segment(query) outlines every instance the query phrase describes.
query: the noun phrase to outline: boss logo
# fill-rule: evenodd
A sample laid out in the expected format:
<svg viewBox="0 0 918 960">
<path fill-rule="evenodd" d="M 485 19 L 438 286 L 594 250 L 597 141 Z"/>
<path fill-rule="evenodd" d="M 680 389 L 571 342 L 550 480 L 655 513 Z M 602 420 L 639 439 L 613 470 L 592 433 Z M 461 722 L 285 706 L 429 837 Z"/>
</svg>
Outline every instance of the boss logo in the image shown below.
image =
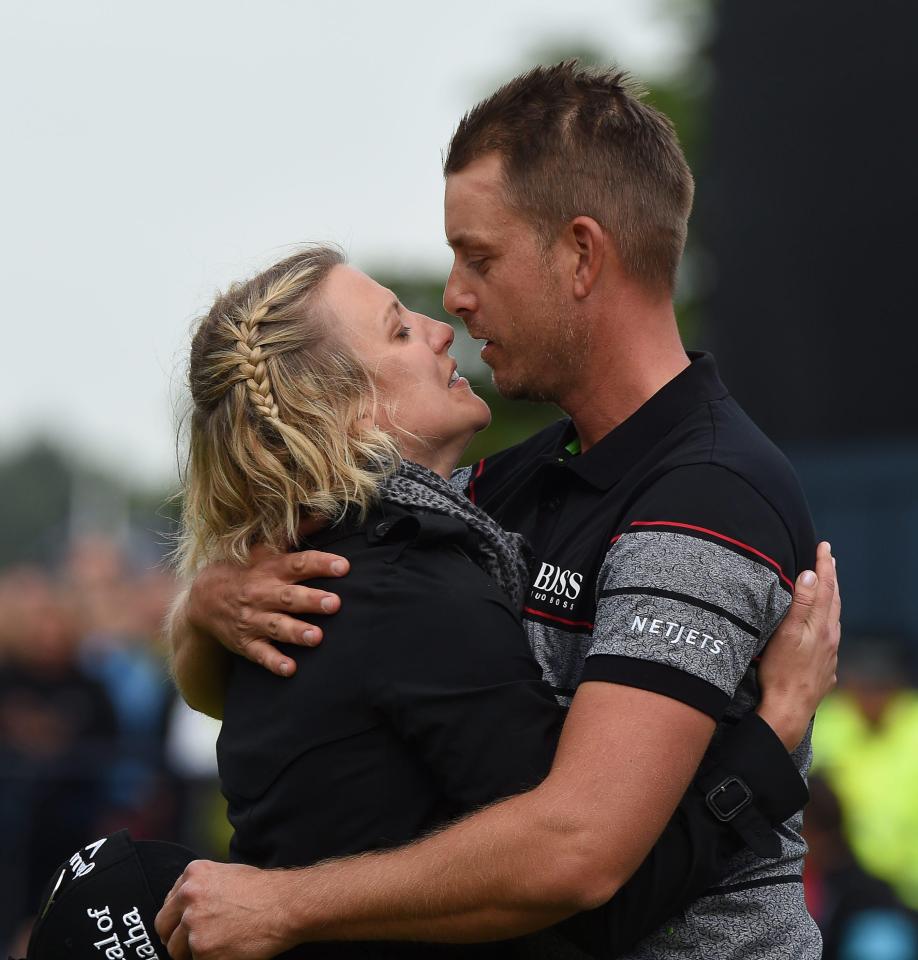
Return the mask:
<svg viewBox="0 0 918 960">
<path fill-rule="evenodd" d="M 563 569 L 544 561 L 533 583 L 533 591 L 542 591 L 546 596 L 537 599 L 548 599 L 549 594 L 556 597 L 563 597 L 569 600 L 576 600 L 581 590 L 583 575 L 579 572 Z"/>
</svg>

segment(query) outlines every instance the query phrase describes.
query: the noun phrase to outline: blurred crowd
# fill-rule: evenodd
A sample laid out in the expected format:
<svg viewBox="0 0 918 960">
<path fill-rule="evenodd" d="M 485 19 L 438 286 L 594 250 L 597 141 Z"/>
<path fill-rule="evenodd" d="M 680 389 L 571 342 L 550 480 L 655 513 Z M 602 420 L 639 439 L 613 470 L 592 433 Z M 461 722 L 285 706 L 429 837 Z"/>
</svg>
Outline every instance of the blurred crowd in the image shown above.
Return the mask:
<svg viewBox="0 0 918 960">
<path fill-rule="evenodd" d="M 126 826 L 135 838 L 158 838 L 184 843 L 202 855 L 225 857 L 228 833 L 216 779 L 215 755 L 216 723 L 188 710 L 174 694 L 161 637 L 161 625 L 177 587 L 166 569 L 137 564 L 111 540 L 93 537 L 78 541 L 55 572 L 24 566 L 0 572 L 0 888 L 0 949 L 24 956 L 24 941 L 43 888 L 58 865 L 84 844 Z"/>
<path fill-rule="evenodd" d="M 91 840 L 126 826 L 135 838 L 159 838 L 184 843 L 203 856 L 225 857 L 229 832 L 216 781 L 214 746 L 218 724 L 189 711 L 176 696 L 169 678 L 161 627 L 177 586 L 165 568 L 137 564 L 110 539 L 86 538 L 74 545 L 58 571 L 17 567 L 0 572 L 0 870 L 0 947 L 24 956 L 24 942 L 43 887 L 59 863 Z M 824 933 L 826 960 L 918 960 L 918 691 L 910 682 L 905 646 L 891 638 L 845 638 L 838 691 L 819 709 L 814 736 L 815 758 L 805 830 L 810 849 L 804 881 L 808 905 Z"/>
<path fill-rule="evenodd" d="M 813 738 L 814 760 L 810 782 L 811 800 L 805 815 L 805 833 L 809 848 L 804 879 L 808 908 L 823 930 L 826 960 L 918 960 L 918 691 L 912 681 L 910 650 L 901 637 L 843 637 L 838 690 L 822 704 L 816 718 Z"/>
</svg>

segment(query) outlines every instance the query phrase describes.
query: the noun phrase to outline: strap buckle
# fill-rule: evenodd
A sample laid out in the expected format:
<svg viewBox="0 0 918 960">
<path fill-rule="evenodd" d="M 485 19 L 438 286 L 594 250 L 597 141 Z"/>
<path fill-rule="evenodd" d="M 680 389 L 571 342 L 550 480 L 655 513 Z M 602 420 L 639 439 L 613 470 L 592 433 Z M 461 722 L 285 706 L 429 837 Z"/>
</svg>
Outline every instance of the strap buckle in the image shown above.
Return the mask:
<svg viewBox="0 0 918 960">
<path fill-rule="evenodd" d="M 753 796 L 749 787 L 739 778 L 735 776 L 729 776 L 705 794 L 705 799 L 708 807 L 717 819 L 723 822 L 728 822 L 732 820 L 752 803 Z"/>
</svg>

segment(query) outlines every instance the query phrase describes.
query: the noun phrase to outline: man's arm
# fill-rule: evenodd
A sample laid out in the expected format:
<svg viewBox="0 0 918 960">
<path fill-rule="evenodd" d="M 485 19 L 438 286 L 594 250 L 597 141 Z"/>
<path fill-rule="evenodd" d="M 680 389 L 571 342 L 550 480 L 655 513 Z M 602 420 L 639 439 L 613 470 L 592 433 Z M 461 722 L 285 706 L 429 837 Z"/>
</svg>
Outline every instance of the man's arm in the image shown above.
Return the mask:
<svg viewBox="0 0 918 960">
<path fill-rule="evenodd" d="M 577 692 L 551 773 L 539 788 L 492 806 L 438 834 L 401 849 L 330 862 L 303 870 L 273 871 L 196 861 L 180 877 L 156 922 L 174 960 L 190 957 L 189 944 L 197 960 L 270 957 L 301 941 L 328 939 L 417 939 L 464 941 L 507 937 L 543 927 L 610 897 L 632 872 L 664 824 L 697 766 L 714 723 L 708 716 L 683 703 L 644 690 L 605 683 L 587 683 Z M 824 550 L 816 564 L 820 580 L 815 592 L 804 590 L 790 614 L 798 619 L 789 632 L 801 662 L 822 656 L 830 681 L 837 642 L 838 604 L 830 555 Z M 771 711 L 777 726 L 789 713 L 780 691 L 760 712 Z"/>
<path fill-rule="evenodd" d="M 215 640 L 192 625 L 187 614 L 189 588 L 184 588 L 176 598 L 167 616 L 165 624 L 165 632 L 168 642 L 172 675 L 180 694 L 193 709 L 219 720 L 223 719 L 223 704 L 229 668 L 230 654 Z"/>
<path fill-rule="evenodd" d="M 333 613 L 341 607 L 338 596 L 298 584 L 302 580 L 347 575 L 349 562 L 341 556 L 313 551 L 277 555 L 261 547 L 253 548 L 249 567 L 230 563 L 213 563 L 202 569 L 189 587 L 181 592 L 166 618 L 165 629 L 174 680 L 182 696 L 192 708 L 221 720 L 228 668 L 227 651 L 247 658 L 280 676 L 291 676 L 297 665 L 273 645 L 280 642 L 313 647 L 322 641 L 322 629 L 299 618 L 303 615 Z"/>
<path fill-rule="evenodd" d="M 305 941 L 331 939 L 387 939 L 468 942 L 511 937 L 542 928 L 609 899 L 636 868 L 673 811 L 701 759 L 714 726 L 710 717 L 667 697 L 613 684 L 590 683 L 577 690 L 550 775 L 537 789 L 491 806 L 442 832 L 397 851 L 333 861 L 303 870 L 267 871 L 197 862 L 191 865 L 156 922 L 174 960 L 189 958 L 188 938 L 197 960 L 211 956 L 267 957 Z"/>
</svg>

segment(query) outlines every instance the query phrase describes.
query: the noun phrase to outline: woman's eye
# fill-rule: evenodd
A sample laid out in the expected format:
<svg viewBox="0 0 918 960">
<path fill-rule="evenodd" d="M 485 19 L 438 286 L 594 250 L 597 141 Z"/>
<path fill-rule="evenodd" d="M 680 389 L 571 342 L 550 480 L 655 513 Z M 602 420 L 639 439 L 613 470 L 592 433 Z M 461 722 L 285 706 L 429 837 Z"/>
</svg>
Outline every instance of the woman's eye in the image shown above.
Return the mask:
<svg viewBox="0 0 918 960">
<path fill-rule="evenodd" d="M 402 325 L 399 330 L 397 334 L 396 333 L 397 338 L 408 339 L 410 334 L 411 328 L 405 325 Z"/>
</svg>

